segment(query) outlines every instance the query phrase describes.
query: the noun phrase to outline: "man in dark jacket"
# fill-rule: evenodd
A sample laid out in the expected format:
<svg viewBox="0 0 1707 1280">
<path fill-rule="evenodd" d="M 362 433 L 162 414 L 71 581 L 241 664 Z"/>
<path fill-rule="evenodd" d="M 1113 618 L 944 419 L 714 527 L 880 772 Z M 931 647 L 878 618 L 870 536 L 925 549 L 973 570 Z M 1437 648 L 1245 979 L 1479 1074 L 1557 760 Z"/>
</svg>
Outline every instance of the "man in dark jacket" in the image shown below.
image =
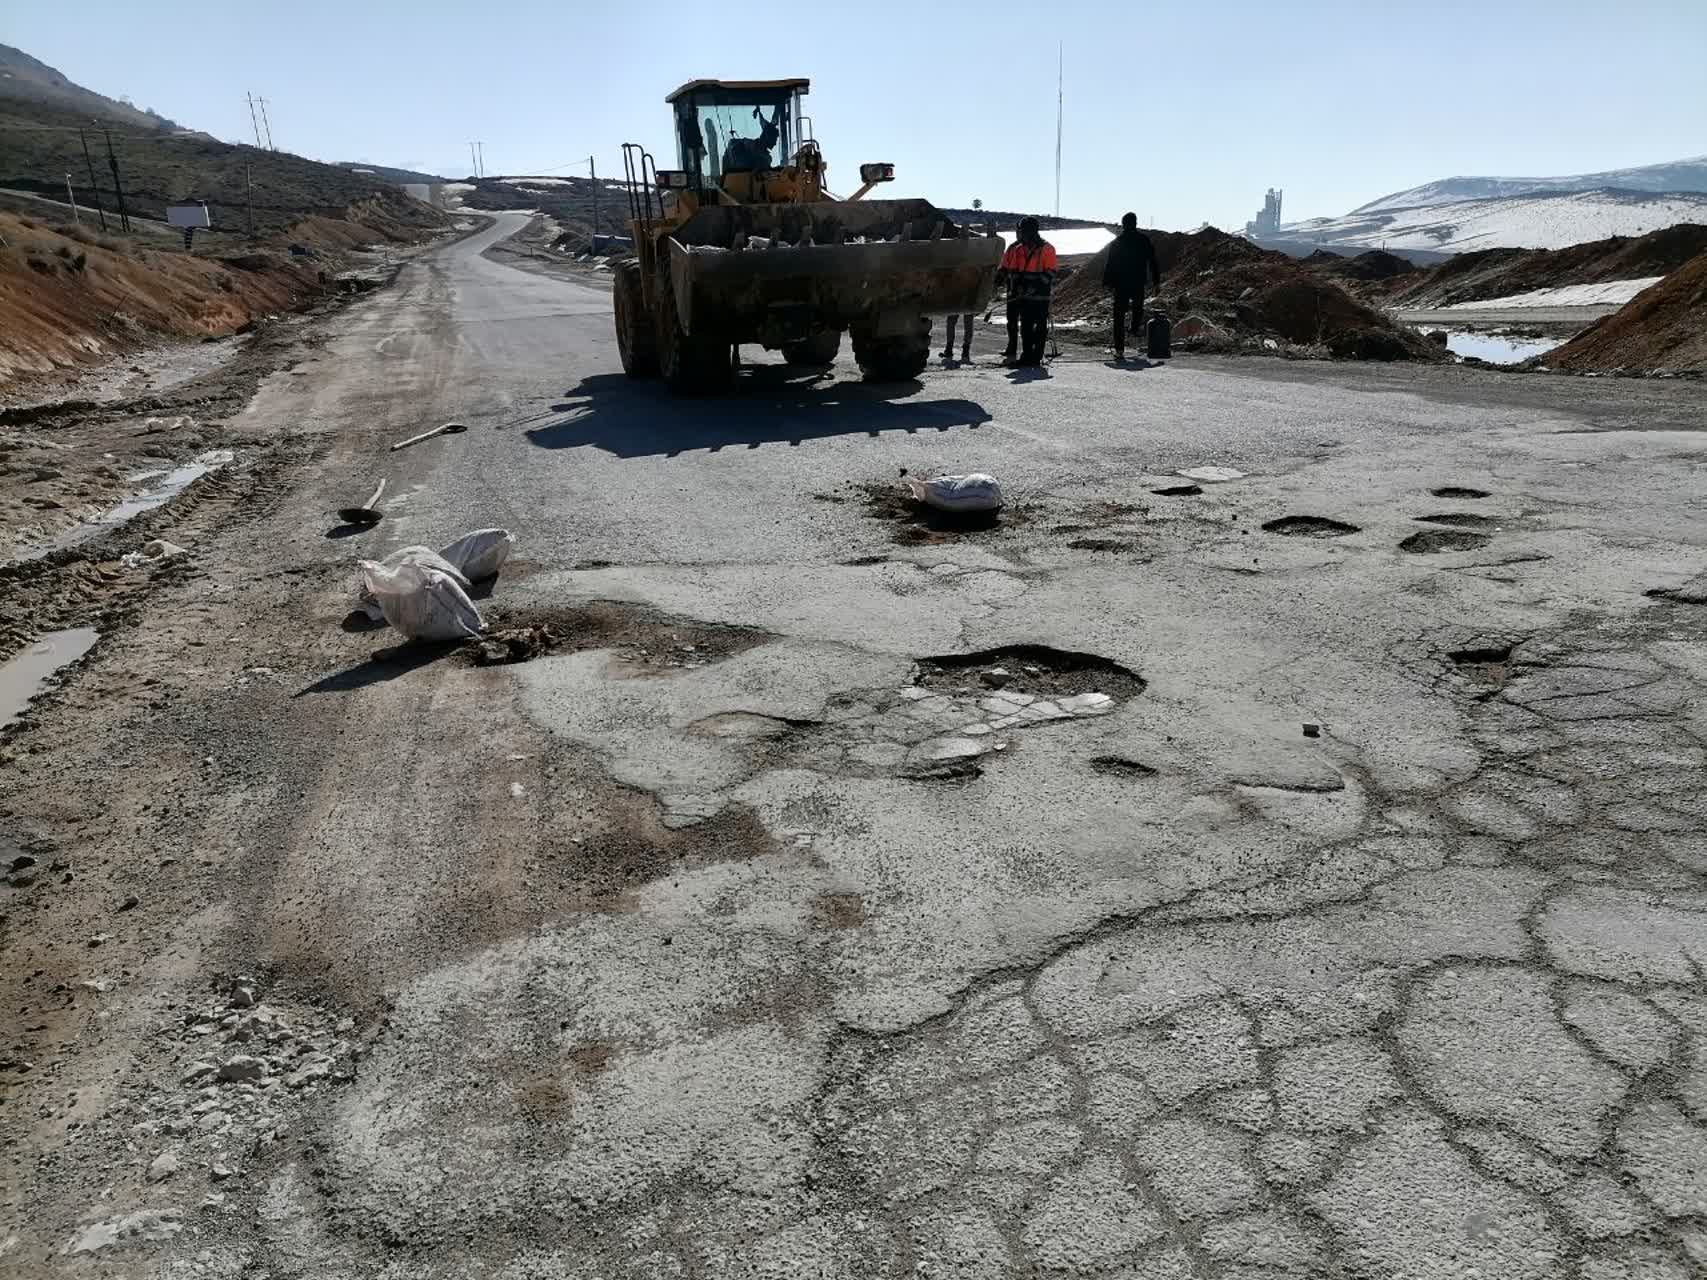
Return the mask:
<svg viewBox="0 0 1707 1280">
<path fill-rule="evenodd" d="M 1111 244 L 1103 274 L 1103 283 L 1114 295 L 1113 341 L 1117 360 L 1124 358 L 1127 316 L 1130 312 L 1133 333 L 1138 336 L 1142 331 L 1146 275 L 1159 291 L 1159 270 L 1153 246 L 1148 236 L 1137 230 L 1135 213 L 1127 212 L 1122 219 L 1122 231 Z"/>
</svg>

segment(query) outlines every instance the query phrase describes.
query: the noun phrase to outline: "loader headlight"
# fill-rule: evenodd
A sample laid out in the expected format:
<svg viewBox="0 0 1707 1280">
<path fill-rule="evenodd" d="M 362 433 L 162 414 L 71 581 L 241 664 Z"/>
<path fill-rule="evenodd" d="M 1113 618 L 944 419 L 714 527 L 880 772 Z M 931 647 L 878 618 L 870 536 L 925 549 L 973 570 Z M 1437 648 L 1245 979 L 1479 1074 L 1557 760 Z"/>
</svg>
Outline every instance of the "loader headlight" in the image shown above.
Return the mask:
<svg viewBox="0 0 1707 1280">
<path fill-rule="evenodd" d="M 656 185 L 662 189 L 686 189 L 689 185 L 689 175 L 687 171 L 677 170 L 657 170 L 656 175 Z"/>
<path fill-rule="evenodd" d="M 865 183 L 875 183 L 892 181 L 894 177 L 895 166 L 891 163 L 868 163 L 861 165 L 860 170 L 861 181 Z"/>
</svg>

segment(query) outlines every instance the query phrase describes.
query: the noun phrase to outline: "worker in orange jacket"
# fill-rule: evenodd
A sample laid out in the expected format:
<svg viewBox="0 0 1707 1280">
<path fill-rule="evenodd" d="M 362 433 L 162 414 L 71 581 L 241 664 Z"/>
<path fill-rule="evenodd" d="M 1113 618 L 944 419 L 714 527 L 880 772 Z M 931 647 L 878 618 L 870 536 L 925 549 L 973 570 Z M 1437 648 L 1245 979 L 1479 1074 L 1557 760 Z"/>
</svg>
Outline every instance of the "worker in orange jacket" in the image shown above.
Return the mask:
<svg viewBox="0 0 1707 1280">
<path fill-rule="evenodd" d="M 1057 260 L 1055 248 L 1042 238 L 1036 217 L 1026 217 L 1020 222 L 1016 242 L 1005 252 L 998 275 L 1007 285 L 1011 313 L 1018 310 L 1019 350 L 1016 363 L 1020 367 L 1037 367 L 1042 363 Z M 1008 359 L 1013 359 L 1013 335 L 1010 328 Z"/>
</svg>

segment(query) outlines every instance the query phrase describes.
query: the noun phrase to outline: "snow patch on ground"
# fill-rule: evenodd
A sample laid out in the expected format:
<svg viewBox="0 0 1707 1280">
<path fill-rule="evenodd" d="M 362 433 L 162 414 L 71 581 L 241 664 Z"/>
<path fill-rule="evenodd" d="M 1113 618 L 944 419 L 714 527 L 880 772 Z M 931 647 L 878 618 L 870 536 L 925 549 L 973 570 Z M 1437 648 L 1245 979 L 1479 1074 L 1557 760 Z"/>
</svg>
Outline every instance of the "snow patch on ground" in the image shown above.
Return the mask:
<svg viewBox="0 0 1707 1280">
<path fill-rule="evenodd" d="M 1452 309 L 1463 310 L 1604 305 L 1621 306 L 1629 302 L 1639 293 L 1660 281 L 1664 276 L 1545 288 L 1510 296 L 1459 303 Z"/>
<path fill-rule="evenodd" d="M 1065 256 L 1087 255 L 1099 252 L 1115 235 L 1104 226 L 1077 227 L 1044 229 L 1042 233 L 1045 239 L 1054 246 L 1058 254 Z M 1011 246 L 1017 240 L 1017 229 L 1008 229 L 1000 233 L 1007 244 Z"/>
</svg>

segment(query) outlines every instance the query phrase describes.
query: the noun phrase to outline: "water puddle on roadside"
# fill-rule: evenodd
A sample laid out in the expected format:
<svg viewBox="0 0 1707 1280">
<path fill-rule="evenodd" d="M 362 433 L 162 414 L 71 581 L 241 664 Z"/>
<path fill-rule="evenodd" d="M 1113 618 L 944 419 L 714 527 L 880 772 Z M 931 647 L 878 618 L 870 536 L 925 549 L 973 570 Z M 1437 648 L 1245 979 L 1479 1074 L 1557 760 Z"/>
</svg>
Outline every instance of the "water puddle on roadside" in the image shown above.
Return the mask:
<svg viewBox="0 0 1707 1280">
<path fill-rule="evenodd" d="M 231 450 L 210 450 L 191 461 L 168 470 L 146 471 L 129 477 L 132 483 L 159 478 L 150 489 L 123 500 L 95 519 L 78 524 L 24 553 L 21 559 L 36 559 L 53 552 L 73 547 L 121 526 L 141 515 L 164 505 L 176 497 L 193 482 L 235 460 Z"/>
<path fill-rule="evenodd" d="M 1474 332 L 1449 332 L 1447 346 L 1449 351 L 1461 357 L 1477 358 L 1492 364 L 1516 364 L 1542 354 L 1562 344 L 1566 338 L 1522 338 L 1505 335 Z"/>
<path fill-rule="evenodd" d="M 94 628 L 78 628 L 45 634 L 23 651 L 0 666 L 0 729 L 7 727 L 22 714 L 32 699 L 41 692 L 50 678 L 85 655 L 97 641 L 99 634 Z"/>
</svg>

